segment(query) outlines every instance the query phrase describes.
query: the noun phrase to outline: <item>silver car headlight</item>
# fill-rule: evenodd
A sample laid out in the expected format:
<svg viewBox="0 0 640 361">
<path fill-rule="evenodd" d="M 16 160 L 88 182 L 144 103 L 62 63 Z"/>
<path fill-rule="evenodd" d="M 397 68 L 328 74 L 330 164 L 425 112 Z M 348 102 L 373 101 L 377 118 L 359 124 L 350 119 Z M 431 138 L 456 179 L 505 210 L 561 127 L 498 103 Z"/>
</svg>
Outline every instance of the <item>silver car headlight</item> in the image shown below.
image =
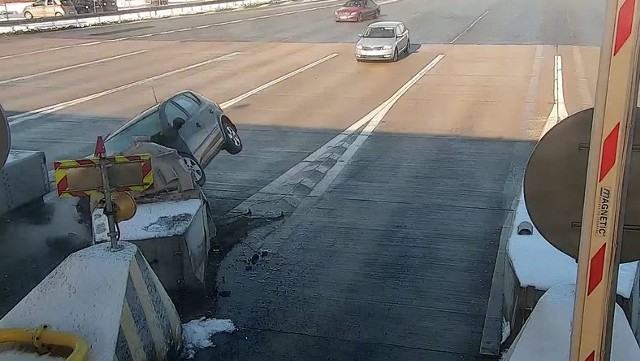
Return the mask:
<svg viewBox="0 0 640 361">
<path fill-rule="evenodd" d="M 361 50 L 363 49 L 363 46 L 359 44 L 357 46 L 356 44 L 356 49 Z"/>
<path fill-rule="evenodd" d="M 390 45 L 384 45 L 383 48 L 384 50 L 388 50 L 392 49 L 392 46 Z"/>
</svg>

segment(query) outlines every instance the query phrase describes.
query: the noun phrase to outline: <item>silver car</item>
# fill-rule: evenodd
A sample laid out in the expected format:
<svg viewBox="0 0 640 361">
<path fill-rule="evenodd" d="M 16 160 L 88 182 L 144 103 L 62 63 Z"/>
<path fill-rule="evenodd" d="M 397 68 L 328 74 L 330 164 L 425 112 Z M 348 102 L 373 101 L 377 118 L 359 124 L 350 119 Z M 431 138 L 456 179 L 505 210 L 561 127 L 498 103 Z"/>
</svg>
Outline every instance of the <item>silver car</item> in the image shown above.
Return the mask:
<svg viewBox="0 0 640 361">
<path fill-rule="evenodd" d="M 397 61 L 401 53 L 408 55 L 410 47 L 409 31 L 402 22 L 396 21 L 387 21 L 383 22 L 376 22 L 369 25 L 364 34 L 359 34 L 360 38 L 356 45 L 355 55 L 357 61 L 370 60 L 388 60 Z"/>
</svg>

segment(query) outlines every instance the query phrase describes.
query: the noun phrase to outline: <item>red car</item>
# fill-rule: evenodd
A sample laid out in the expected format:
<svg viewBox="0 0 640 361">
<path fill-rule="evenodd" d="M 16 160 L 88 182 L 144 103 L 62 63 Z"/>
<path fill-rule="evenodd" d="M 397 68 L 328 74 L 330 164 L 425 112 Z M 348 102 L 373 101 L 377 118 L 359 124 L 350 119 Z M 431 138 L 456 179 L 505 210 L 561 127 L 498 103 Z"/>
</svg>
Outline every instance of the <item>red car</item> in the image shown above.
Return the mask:
<svg viewBox="0 0 640 361">
<path fill-rule="evenodd" d="M 366 19 L 376 19 L 380 14 L 380 6 L 373 0 L 349 0 L 335 12 L 335 18 L 336 22 L 349 21 L 353 21 L 360 22 Z"/>
</svg>

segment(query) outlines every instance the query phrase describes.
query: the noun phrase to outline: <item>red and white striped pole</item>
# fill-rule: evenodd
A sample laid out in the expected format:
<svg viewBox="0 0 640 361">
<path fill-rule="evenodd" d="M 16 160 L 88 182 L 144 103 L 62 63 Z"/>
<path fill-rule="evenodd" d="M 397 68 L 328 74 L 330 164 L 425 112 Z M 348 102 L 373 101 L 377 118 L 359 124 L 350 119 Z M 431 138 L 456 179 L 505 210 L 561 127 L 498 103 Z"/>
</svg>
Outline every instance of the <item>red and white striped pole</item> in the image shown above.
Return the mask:
<svg viewBox="0 0 640 361">
<path fill-rule="evenodd" d="M 578 272 L 571 347 L 571 361 L 610 361 L 613 323 L 622 231 L 629 158 L 632 145 L 633 123 L 638 94 L 638 20 L 640 13 L 640 0 L 607 0 L 605 31 L 601 53 L 597 92 L 591 134 L 591 141 L 587 174 L 578 266 Z"/>
</svg>

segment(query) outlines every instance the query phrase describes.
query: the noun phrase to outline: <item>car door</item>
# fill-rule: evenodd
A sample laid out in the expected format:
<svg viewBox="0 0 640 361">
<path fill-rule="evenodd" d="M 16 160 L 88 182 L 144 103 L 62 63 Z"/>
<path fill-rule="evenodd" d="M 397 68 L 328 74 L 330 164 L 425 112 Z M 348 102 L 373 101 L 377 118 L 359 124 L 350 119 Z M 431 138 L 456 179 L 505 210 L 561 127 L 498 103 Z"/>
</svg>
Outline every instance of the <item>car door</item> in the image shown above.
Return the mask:
<svg viewBox="0 0 640 361">
<path fill-rule="evenodd" d="M 210 161 L 222 147 L 223 139 L 220 127 L 214 109 L 212 109 L 208 102 L 204 102 L 191 92 L 184 92 L 174 97 L 172 100 L 189 115 L 190 119 L 188 123 L 189 128 L 185 129 L 185 141 L 198 161 L 200 162 L 201 166 L 206 167 Z"/>
<path fill-rule="evenodd" d="M 406 49 L 407 45 L 408 38 L 406 29 L 404 25 L 403 24 L 399 24 L 396 29 L 396 35 L 399 37 L 398 42 L 398 47 L 401 51 L 402 50 Z"/>
<path fill-rule="evenodd" d="M 31 8 L 27 10 L 34 16 L 32 17 L 43 17 L 45 12 L 44 13 L 45 5 L 45 0 L 38 0 L 33 3 Z"/>
<path fill-rule="evenodd" d="M 364 12 L 363 16 L 367 18 L 374 18 L 375 16 L 375 9 L 373 5 L 373 1 L 369 0 L 364 0 L 363 7 L 363 12 Z"/>
<path fill-rule="evenodd" d="M 46 0 L 46 4 L 43 8 L 43 16 L 46 17 L 51 17 L 55 16 L 56 9 L 56 5 L 54 1 L 55 0 Z"/>
</svg>

